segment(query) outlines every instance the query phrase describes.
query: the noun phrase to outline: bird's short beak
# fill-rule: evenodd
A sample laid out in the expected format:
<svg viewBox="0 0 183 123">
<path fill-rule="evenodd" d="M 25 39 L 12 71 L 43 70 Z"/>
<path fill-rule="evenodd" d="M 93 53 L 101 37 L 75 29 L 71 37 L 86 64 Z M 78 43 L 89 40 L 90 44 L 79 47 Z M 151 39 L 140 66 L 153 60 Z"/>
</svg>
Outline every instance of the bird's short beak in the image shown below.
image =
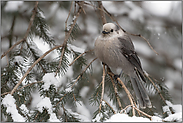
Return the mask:
<svg viewBox="0 0 183 123">
<path fill-rule="evenodd" d="M 104 34 L 109 34 L 111 32 L 108 32 L 105 30 L 101 32 Z"/>
</svg>

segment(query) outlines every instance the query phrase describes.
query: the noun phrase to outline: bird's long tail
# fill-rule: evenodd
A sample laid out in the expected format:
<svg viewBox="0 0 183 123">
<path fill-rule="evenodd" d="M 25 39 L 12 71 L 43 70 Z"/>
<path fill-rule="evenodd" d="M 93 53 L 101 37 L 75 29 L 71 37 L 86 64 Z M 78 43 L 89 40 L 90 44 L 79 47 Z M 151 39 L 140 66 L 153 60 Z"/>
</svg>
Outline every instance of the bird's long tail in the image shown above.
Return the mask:
<svg viewBox="0 0 183 123">
<path fill-rule="evenodd" d="M 151 102 L 148 95 L 147 94 L 147 93 L 142 83 L 142 80 L 138 74 L 135 74 L 135 77 L 130 77 L 131 79 L 132 84 L 135 94 L 136 94 L 137 102 L 139 105 L 139 107 L 143 109 L 147 107 L 150 108 L 152 108 Z"/>
</svg>

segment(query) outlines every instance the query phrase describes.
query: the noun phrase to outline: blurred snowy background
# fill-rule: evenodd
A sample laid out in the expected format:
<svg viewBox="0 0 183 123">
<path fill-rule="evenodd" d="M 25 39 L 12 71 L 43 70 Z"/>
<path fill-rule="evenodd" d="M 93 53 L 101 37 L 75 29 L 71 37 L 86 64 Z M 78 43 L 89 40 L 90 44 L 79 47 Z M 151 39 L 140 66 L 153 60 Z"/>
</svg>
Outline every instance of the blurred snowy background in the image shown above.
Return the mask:
<svg viewBox="0 0 183 123">
<path fill-rule="evenodd" d="M 143 69 L 152 76 L 158 80 L 166 84 L 173 99 L 173 104 L 181 104 L 182 96 L 182 81 L 181 77 L 182 65 L 181 51 L 182 45 L 182 3 L 179 1 L 156 1 L 134 2 L 129 1 L 121 2 L 102 1 L 103 5 L 116 19 L 123 29 L 124 29 L 128 32 L 135 34 L 140 34 L 146 38 L 159 55 L 157 55 L 153 52 L 145 41 L 141 38 L 133 36 L 129 36 L 131 37 L 141 61 Z M 34 7 L 34 2 L 13 1 L 5 2 L 1 2 L 1 54 L 9 49 L 13 44 L 21 39 L 24 35 L 28 26 L 32 8 Z M 101 33 L 102 27 L 102 22 L 98 11 L 93 7 L 89 5 L 85 5 L 84 10 L 86 14 L 82 13 L 79 17 L 77 23 L 81 31 L 75 41 L 73 41 L 71 46 L 82 52 L 86 50 L 94 49 L 94 39 Z M 42 15 L 47 21 L 50 28 L 50 32 L 57 44 L 62 44 L 64 40 L 65 32 L 64 33 L 65 25 L 65 21 L 68 15 L 70 6 L 70 2 L 39 2 L 39 6 L 43 12 Z M 98 59 L 92 65 L 92 71 L 93 69 L 92 78 L 96 78 L 90 81 L 89 86 L 85 86 L 80 90 L 80 94 L 84 101 L 86 107 L 89 111 L 86 115 L 91 120 L 92 113 L 96 110 L 88 104 L 88 99 L 91 95 L 95 86 L 101 81 L 102 71 L 102 66 Z M 49 46 L 40 39 L 34 36 L 34 41 L 40 50 L 44 53 L 49 49 Z M 69 78 L 73 80 L 73 70 L 72 65 L 68 70 L 65 76 L 58 78 L 60 85 L 65 84 L 67 79 Z M 34 107 L 39 102 L 40 98 L 36 93 L 32 93 L 33 99 L 30 107 Z M 84 55 L 88 63 L 95 57 L 92 53 Z M 1 68 L 4 68 L 7 64 L 7 59 L 5 56 L 1 61 Z M 57 53 L 53 52 L 45 58 L 51 60 L 57 56 Z M 13 24 L 14 31 L 11 41 L 9 35 Z M 153 104 L 158 105 L 157 99 L 152 99 Z M 2 14 L 5 13 L 10 13 L 14 12 L 18 15 L 11 16 L 14 14 Z M 113 21 L 106 15 L 108 23 Z M 95 3 L 86 2 L 94 5 Z M 70 24 L 73 20 L 69 20 Z M 72 62 L 72 57 L 69 62 Z"/>
</svg>

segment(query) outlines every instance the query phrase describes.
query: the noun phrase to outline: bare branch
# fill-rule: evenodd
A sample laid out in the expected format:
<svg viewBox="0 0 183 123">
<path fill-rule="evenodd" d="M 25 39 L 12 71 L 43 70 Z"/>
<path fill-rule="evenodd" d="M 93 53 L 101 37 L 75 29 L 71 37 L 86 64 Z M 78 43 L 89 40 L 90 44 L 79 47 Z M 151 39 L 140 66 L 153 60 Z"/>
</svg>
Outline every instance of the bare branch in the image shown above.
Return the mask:
<svg viewBox="0 0 183 123">
<path fill-rule="evenodd" d="M 119 98 L 117 89 L 113 79 L 111 75 L 109 75 L 112 83 L 113 85 L 113 86 L 115 93 L 118 104 L 120 109 L 122 110 L 123 109 Z"/>
<path fill-rule="evenodd" d="M 101 110 L 102 102 L 104 94 L 104 89 L 105 77 L 106 73 L 105 72 L 105 64 L 103 64 L 103 70 L 102 83 L 101 81 L 102 85 L 102 90 L 100 102 L 99 109 L 99 113 Z"/>
</svg>

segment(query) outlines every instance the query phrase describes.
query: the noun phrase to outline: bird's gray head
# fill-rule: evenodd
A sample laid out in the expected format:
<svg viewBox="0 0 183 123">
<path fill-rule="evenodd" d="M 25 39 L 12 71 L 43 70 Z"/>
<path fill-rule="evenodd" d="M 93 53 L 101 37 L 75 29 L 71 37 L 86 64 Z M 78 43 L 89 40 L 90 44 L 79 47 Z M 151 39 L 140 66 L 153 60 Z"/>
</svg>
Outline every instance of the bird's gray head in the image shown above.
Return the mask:
<svg viewBox="0 0 183 123">
<path fill-rule="evenodd" d="M 119 33 L 120 28 L 116 25 L 113 23 L 107 23 L 103 25 L 103 31 L 102 32 L 104 36 L 116 34 L 120 34 Z"/>
</svg>

